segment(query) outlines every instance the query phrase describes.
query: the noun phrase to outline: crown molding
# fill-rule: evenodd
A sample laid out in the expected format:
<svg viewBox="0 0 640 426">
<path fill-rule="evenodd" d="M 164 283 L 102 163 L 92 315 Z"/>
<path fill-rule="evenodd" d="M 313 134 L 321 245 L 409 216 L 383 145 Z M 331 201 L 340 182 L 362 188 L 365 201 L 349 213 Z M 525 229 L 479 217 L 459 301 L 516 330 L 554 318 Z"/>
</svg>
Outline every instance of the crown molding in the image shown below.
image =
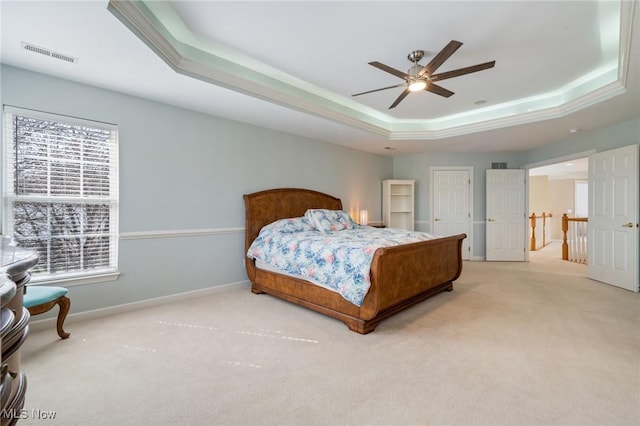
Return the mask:
<svg viewBox="0 0 640 426">
<path fill-rule="evenodd" d="M 205 45 L 193 35 L 175 13 L 168 2 L 110 0 L 106 8 L 171 67 L 175 72 L 289 108 L 307 113 L 356 128 L 392 140 L 434 140 L 562 117 L 624 93 L 628 69 L 635 2 L 620 1 L 620 26 L 619 53 L 617 62 L 573 81 L 558 91 L 530 98 L 479 109 L 466 113 L 425 120 L 399 120 L 343 96 L 327 91 L 225 48 L 211 44 Z"/>
</svg>

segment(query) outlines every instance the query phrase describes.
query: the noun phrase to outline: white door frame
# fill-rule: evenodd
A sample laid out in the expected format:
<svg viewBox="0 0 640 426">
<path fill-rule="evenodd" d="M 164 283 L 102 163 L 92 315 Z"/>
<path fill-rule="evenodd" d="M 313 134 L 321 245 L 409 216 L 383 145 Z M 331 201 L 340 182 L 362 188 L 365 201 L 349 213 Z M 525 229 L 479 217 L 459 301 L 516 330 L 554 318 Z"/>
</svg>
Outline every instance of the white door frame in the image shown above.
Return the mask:
<svg viewBox="0 0 640 426">
<path fill-rule="evenodd" d="M 590 149 L 590 150 L 564 156 L 554 158 L 534 163 L 527 164 L 523 166 L 526 173 L 527 183 L 525 186 L 525 212 L 529 212 L 529 200 L 530 188 L 529 169 L 540 167 L 553 164 L 568 162 L 570 161 L 587 157 L 592 154 L 598 152 L 594 149 Z M 531 231 L 530 226 L 526 226 L 526 231 L 525 242 L 530 241 L 531 237 Z M 525 261 L 529 261 L 530 244 L 526 244 Z"/>
<path fill-rule="evenodd" d="M 430 166 L 429 168 L 430 190 L 428 215 L 429 231 L 430 232 L 434 231 L 432 225 L 434 220 L 433 216 L 434 190 L 435 183 L 434 176 L 434 172 L 439 171 L 467 171 L 469 174 L 470 184 L 469 197 L 469 203 L 470 217 L 468 223 L 469 224 L 467 236 L 467 240 L 469 248 L 469 259 L 473 261 L 474 245 L 473 230 L 475 225 L 474 214 L 473 194 L 474 192 L 474 170 L 473 166 L 463 167 Z"/>
</svg>

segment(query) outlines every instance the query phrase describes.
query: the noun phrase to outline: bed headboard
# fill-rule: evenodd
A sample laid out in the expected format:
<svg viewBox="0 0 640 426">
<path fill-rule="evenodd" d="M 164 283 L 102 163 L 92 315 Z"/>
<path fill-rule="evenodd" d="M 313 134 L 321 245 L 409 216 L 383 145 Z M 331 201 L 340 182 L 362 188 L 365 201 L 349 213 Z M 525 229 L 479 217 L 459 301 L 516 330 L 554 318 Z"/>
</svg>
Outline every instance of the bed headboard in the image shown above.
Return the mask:
<svg viewBox="0 0 640 426">
<path fill-rule="evenodd" d="M 317 208 L 341 210 L 342 204 L 340 199 L 323 193 L 307 189 L 289 188 L 277 188 L 244 195 L 245 211 L 245 252 L 264 226 L 279 219 L 304 216 L 307 209 Z"/>
</svg>

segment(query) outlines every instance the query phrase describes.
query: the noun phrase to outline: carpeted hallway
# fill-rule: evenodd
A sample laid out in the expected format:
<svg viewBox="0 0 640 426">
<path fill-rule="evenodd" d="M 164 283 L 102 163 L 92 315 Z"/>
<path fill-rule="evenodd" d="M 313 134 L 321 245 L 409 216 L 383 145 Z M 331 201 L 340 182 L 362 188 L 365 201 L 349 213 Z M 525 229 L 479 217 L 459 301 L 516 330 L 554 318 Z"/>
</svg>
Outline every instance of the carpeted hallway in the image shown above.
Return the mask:
<svg viewBox="0 0 640 426">
<path fill-rule="evenodd" d="M 55 419 L 39 420 L 30 414 L 20 425 L 259 425 L 640 425 L 640 295 L 589 280 L 585 266 L 562 261 L 547 249 L 532 254 L 529 263 L 467 262 L 453 292 L 441 294 L 381 323 L 373 333 L 363 336 L 349 331 L 342 323 L 266 295 L 252 295 L 247 285 L 228 286 L 202 297 L 86 321 L 70 320 L 65 328 L 73 334 L 67 341 L 59 340 L 53 328 L 32 330 L 22 350 L 23 366 L 28 378 L 26 410 L 55 411 Z"/>
</svg>

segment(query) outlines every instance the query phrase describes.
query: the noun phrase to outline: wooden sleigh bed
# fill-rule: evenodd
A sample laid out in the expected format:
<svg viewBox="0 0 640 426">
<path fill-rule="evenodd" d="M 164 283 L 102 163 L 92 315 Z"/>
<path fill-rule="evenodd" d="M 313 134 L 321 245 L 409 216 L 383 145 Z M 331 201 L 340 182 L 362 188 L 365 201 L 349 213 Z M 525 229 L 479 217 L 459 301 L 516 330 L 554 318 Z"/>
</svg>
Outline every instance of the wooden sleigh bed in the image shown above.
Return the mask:
<svg viewBox="0 0 640 426">
<path fill-rule="evenodd" d="M 371 286 L 361 306 L 357 306 L 347 301 L 339 294 L 299 278 L 257 268 L 253 259 L 246 259 L 246 268 L 253 294 L 266 293 L 343 321 L 353 331 L 363 334 L 373 331 L 380 321 L 442 291 L 452 291 L 452 282 L 460 276 L 462 268 L 461 246 L 466 234 L 460 235 L 377 249 L 372 260 L 370 274 Z M 307 209 L 321 209 L 342 210 L 342 204 L 340 199 L 313 190 L 290 188 L 279 188 L 244 195 L 245 209 L 245 253 L 265 225 L 280 219 L 304 216 Z"/>
</svg>

